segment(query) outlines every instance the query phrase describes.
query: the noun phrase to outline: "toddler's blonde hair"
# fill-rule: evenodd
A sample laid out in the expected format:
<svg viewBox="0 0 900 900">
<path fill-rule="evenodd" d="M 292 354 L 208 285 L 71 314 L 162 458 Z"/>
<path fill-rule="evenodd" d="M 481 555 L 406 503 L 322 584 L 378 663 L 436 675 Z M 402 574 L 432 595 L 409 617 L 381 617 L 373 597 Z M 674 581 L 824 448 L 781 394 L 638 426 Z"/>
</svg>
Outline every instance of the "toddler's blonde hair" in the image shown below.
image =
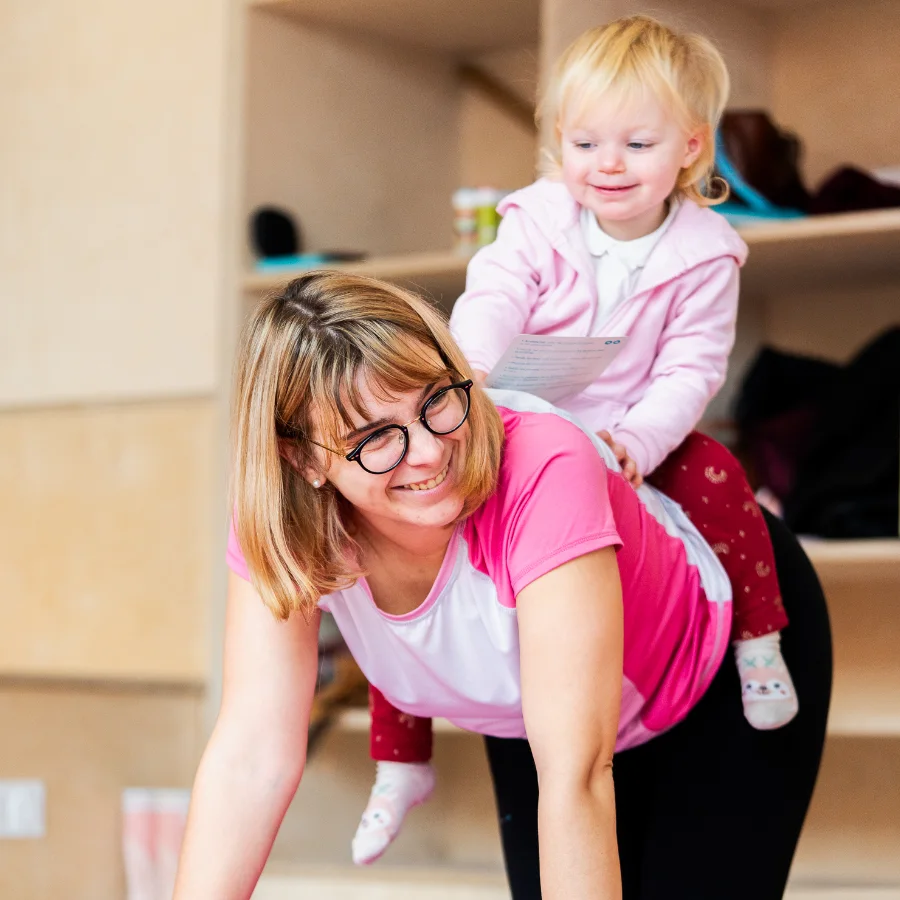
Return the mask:
<svg viewBox="0 0 900 900">
<path fill-rule="evenodd" d="M 729 75 L 721 54 L 709 40 L 697 34 L 677 32 L 653 18 L 639 15 L 620 19 L 585 32 L 570 45 L 556 63 L 538 112 L 539 117 L 547 125 L 550 143 L 544 150 L 543 174 L 557 174 L 561 166 L 561 125 L 576 117 L 608 91 L 616 91 L 627 97 L 649 91 L 670 109 L 685 132 L 701 131 L 704 136 L 703 150 L 693 164 L 679 173 L 674 193 L 708 207 L 726 200 L 728 189 L 724 181 L 713 177 L 715 157 L 715 133 L 726 104 L 730 87 Z"/>
</svg>

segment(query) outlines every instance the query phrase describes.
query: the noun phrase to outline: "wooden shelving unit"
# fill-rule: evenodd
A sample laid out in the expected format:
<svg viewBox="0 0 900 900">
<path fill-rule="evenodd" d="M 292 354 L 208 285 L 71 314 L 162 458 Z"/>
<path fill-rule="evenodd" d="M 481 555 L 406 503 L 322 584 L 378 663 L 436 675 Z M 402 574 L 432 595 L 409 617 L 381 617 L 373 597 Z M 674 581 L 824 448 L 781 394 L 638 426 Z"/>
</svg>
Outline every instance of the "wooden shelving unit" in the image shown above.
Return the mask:
<svg viewBox="0 0 900 900">
<path fill-rule="evenodd" d="M 517 0 L 513 16 L 507 0 L 247 0 L 246 207 L 278 200 L 299 213 L 309 248 L 346 247 L 370 250 L 371 258 L 330 268 L 365 274 L 423 290 L 449 310 L 464 286 L 467 259 L 447 251 L 425 251 L 450 243 L 451 201 L 458 163 L 458 62 L 467 54 L 533 41 L 542 60 L 552 59 L 597 14 L 576 0 Z M 900 777 L 900 666 L 894 649 L 900 630 L 900 540 L 808 541 L 805 547 L 827 590 L 834 628 L 835 686 L 826 759 L 797 859 L 789 900 L 900 900 L 900 887 L 847 887 L 875 882 L 900 886 L 900 811 L 884 786 Z M 888 165 L 884 148 L 898 146 L 898 118 L 875 95 L 900 79 L 893 37 L 900 17 L 875 0 L 745 0 L 716 7 L 680 0 L 676 9 L 721 42 L 743 106 L 766 105 L 780 124 L 798 130 L 814 166 L 810 186 L 838 164 Z M 792 351 L 842 359 L 897 316 L 900 281 L 900 208 L 768 223 L 741 229 L 751 254 L 742 274 L 742 318 L 738 328 L 745 360 L 762 341 Z M 370 727 L 367 709 L 341 712 L 333 734 L 336 756 L 323 762 L 315 790 L 354 827 L 358 800 L 348 801 L 348 762 L 365 753 L 363 733 Z M 486 771 L 453 765 L 455 757 L 476 754 L 475 743 L 438 740 L 442 777 L 480 778 L 488 792 Z M 241 287 L 247 303 L 300 274 L 298 270 L 246 273 Z M 471 849 L 447 823 L 439 825 L 443 863 L 464 866 Z M 290 859 L 302 848 L 310 860 L 332 851 L 316 834 L 290 847 Z M 493 812 L 487 819 L 465 820 L 486 841 L 494 838 Z M 403 864 L 432 863 L 434 857 L 396 848 Z M 440 736 L 464 733 L 440 719 L 435 726 Z M 315 97 L 304 88 L 315 79 Z M 368 790 L 368 774 L 356 787 Z"/>
<path fill-rule="evenodd" d="M 743 227 L 740 231 L 751 251 L 742 278 L 747 292 L 764 292 L 800 284 L 806 288 L 822 284 L 830 286 L 850 278 L 879 281 L 900 279 L 900 209 L 825 216 Z M 327 267 L 394 281 L 428 284 L 434 280 L 455 281 L 462 291 L 468 259 L 451 251 L 436 251 L 372 257 L 358 262 L 337 264 Z M 273 289 L 308 269 L 286 269 L 282 271 L 248 273 L 244 280 L 244 289 L 251 294 L 259 294 Z"/>
</svg>

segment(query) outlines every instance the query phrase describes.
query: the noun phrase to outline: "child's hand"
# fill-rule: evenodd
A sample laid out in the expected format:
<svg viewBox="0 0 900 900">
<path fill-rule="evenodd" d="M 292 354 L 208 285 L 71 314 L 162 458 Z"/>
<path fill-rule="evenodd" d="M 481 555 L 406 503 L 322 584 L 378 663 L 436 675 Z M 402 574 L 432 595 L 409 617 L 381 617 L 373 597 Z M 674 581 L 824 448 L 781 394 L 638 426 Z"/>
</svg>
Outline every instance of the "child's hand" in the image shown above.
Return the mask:
<svg viewBox="0 0 900 900">
<path fill-rule="evenodd" d="M 473 369 L 473 375 L 475 383 L 479 386 L 483 388 L 488 373 L 482 371 L 477 369 Z"/>
<path fill-rule="evenodd" d="M 636 464 L 627 454 L 625 447 L 614 440 L 608 431 L 603 430 L 597 433 L 597 436 L 607 444 L 612 450 L 617 460 L 622 468 L 622 474 L 631 485 L 635 488 L 639 487 L 643 482 L 643 476 L 638 472 Z"/>
</svg>

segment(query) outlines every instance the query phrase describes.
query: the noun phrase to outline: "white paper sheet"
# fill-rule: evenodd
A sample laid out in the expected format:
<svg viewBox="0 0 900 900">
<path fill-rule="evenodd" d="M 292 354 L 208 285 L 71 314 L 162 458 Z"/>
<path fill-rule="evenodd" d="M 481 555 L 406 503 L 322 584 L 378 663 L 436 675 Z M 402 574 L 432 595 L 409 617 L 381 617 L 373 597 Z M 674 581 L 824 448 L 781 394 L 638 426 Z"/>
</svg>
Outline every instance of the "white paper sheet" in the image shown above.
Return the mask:
<svg viewBox="0 0 900 900">
<path fill-rule="evenodd" d="M 486 386 L 492 388 L 525 391 L 536 395 L 551 403 L 577 394 L 598 378 L 626 343 L 626 337 L 582 337 L 519 335 L 512 343 L 486 380 Z"/>
</svg>

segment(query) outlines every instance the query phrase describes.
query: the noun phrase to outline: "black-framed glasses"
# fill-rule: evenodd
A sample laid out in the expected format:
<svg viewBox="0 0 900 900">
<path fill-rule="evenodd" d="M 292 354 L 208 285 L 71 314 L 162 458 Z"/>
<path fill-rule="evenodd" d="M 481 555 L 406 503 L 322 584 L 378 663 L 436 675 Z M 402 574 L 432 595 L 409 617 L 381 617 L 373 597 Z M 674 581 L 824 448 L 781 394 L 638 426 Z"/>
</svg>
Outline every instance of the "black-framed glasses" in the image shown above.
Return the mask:
<svg viewBox="0 0 900 900">
<path fill-rule="evenodd" d="M 376 475 L 385 474 L 400 465 L 409 450 L 409 427 L 417 421 L 429 432 L 438 436 L 450 435 L 464 424 L 470 411 L 470 390 L 474 382 L 470 379 L 438 389 L 425 401 L 418 416 L 404 425 L 388 425 L 378 429 L 366 437 L 348 454 L 326 446 L 302 435 L 295 435 L 344 458 L 349 461 L 355 461 L 368 473 Z"/>
</svg>

